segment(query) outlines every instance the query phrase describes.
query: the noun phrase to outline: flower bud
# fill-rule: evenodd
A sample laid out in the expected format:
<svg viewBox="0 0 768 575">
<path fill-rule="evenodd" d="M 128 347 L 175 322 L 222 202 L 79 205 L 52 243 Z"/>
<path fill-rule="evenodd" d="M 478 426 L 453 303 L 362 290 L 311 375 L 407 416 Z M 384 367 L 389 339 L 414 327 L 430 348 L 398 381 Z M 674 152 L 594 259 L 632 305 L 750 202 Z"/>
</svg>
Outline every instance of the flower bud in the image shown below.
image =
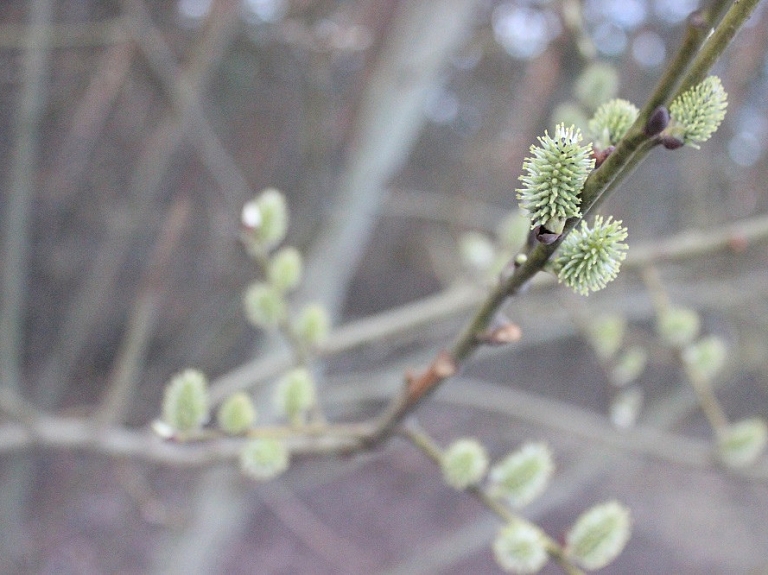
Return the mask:
<svg viewBox="0 0 768 575">
<path fill-rule="evenodd" d="M 239 435 L 251 428 L 257 418 L 256 410 L 249 395 L 244 392 L 237 392 L 230 396 L 221 404 L 217 413 L 217 421 L 220 428 L 229 435 Z"/>
<path fill-rule="evenodd" d="M 605 503 L 595 506 L 588 510 L 579 517 L 566 536 L 566 553 L 577 563 L 586 569 L 591 570 L 599 569 L 611 563 L 623 550 L 630 536 L 631 524 L 629 509 L 615 501 Z"/>
<path fill-rule="evenodd" d="M 551 453 L 547 445 L 543 443 L 527 443 L 518 450 L 512 453 L 492 467 L 489 474 L 490 492 L 496 497 L 502 497 L 514 507 L 519 508 L 525 506 L 541 494 L 548 485 L 554 470 L 554 465 Z"/>
<path fill-rule="evenodd" d="M 662 311 L 657 318 L 657 322 L 656 326 L 657 332 L 666 343 L 674 347 L 680 348 L 689 344 L 698 336 L 700 328 L 700 319 L 697 312 L 688 308 L 676 307 L 669 307 Z"/>
<path fill-rule="evenodd" d="M 314 379 L 306 368 L 295 368 L 286 373 L 279 381 L 275 391 L 274 402 L 277 411 L 296 424 L 302 422 L 307 411 L 316 404 L 316 389 Z"/>
<path fill-rule="evenodd" d="M 271 285 L 261 282 L 257 282 L 248 287 L 243 296 L 243 301 L 246 318 L 250 323 L 256 327 L 263 328 L 269 328 L 278 326 L 285 318 L 287 314 L 287 306 L 282 294 Z"/>
<path fill-rule="evenodd" d="M 619 83 L 619 77 L 617 71 L 613 66 L 603 63 L 595 63 L 588 66 L 580 75 L 577 79 L 575 85 L 575 93 L 577 97 L 584 106 L 590 110 L 594 110 L 601 104 L 615 97 L 618 91 Z"/>
<path fill-rule="evenodd" d="M 764 450 L 768 439 L 768 427 L 763 419 L 754 417 L 731 424 L 718 433 L 718 451 L 721 461 L 730 467 L 744 467 L 753 464 Z"/>
<path fill-rule="evenodd" d="M 684 349 L 681 356 L 687 372 L 693 378 L 705 381 L 711 381 L 721 370 L 725 364 L 727 357 L 727 348 L 724 341 L 720 338 L 715 336 L 709 336 L 700 340 Z"/>
<path fill-rule="evenodd" d="M 634 346 L 625 351 L 617 360 L 611 371 L 611 380 L 614 385 L 621 387 L 630 383 L 639 377 L 645 369 L 647 362 L 647 352 L 642 347 Z"/>
<path fill-rule="evenodd" d="M 287 470 L 290 462 L 290 454 L 285 445 L 280 440 L 266 438 L 252 440 L 245 444 L 240 454 L 240 464 L 242 472 L 246 475 L 257 480 L 264 481 L 274 478 Z"/>
<path fill-rule="evenodd" d="M 194 431 L 200 428 L 207 422 L 209 415 L 209 403 L 207 385 L 207 379 L 203 373 L 194 369 L 187 369 L 172 377 L 165 390 L 162 407 L 163 419 L 175 432 L 184 433 Z"/>
<path fill-rule="evenodd" d="M 477 440 L 465 438 L 457 440 L 450 445 L 443 455 L 441 465 L 445 482 L 456 489 L 461 490 L 476 484 L 482 480 L 487 470 L 489 462 L 485 449 Z"/>
<path fill-rule="evenodd" d="M 289 291 L 297 287 L 301 281 L 303 268 L 302 258 L 300 253 L 295 247 L 287 246 L 278 250 L 270 259 L 267 270 L 267 276 L 270 284 L 276 289 L 281 292 Z"/>
<path fill-rule="evenodd" d="M 327 311 L 322 305 L 315 303 L 309 303 L 300 312 L 294 323 L 294 331 L 296 336 L 306 345 L 310 348 L 316 348 L 324 343 L 330 331 L 330 318 Z"/>
<path fill-rule="evenodd" d="M 538 527 L 526 521 L 516 520 L 501 528 L 498 532 L 493 543 L 493 551 L 496 562 L 504 571 L 522 575 L 539 573 L 549 558 L 546 549 L 546 537 Z"/>
<path fill-rule="evenodd" d="M 248 248 L 257 252 L 264 252 L 268 251 L 280 243 L 285 237 L 288 225 L 288 210 L 284 195 L 276 189 L 269 188 L 263 191 L 257 197 L 245 204 L 242 211 L 241 218 L 244 230 L 244 239 Z"/>
<path fill-rule="evenodd" d="M 558 124 L 572 125 L 584 132 L 588 126 L 588 118 L 581 105 L 574 101 L 566 101 L 556 106 L 550 116 L 550 126 L 555 126 Z"/>
<path fill-rule="evenodd" d="M 628 101 L 621 99 L 613 99 L 601 105 L 596 111 L 593 117 L 589 122 L 589 131 L 599 149 L 605 149 L 618 143 L 632 125 L 638 114 L 638 108 Z"/>
<path fill-rule="evenodd" d="M 614 356 L 622 344 L 626 327 L 626 320 L 624 316 L 617 314 L 609 315 L 605 314 L 597 317 L 591 320 L 588 327 L 588 335 L 593 348 L 598 356 L 603 360 L 607 360 Z"/>
</svg>

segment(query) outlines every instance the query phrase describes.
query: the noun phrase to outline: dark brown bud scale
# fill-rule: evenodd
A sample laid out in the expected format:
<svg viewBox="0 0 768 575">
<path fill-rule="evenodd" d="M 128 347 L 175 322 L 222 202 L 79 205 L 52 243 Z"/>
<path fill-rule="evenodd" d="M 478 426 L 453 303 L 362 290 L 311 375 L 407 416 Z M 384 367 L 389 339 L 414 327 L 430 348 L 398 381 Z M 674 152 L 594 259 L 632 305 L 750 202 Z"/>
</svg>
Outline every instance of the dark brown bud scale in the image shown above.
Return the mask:
<svg viewBox="0 0 768 575">
<path fill-rule="evenodd" d="M 664 106 L 658 106 L 653 112 L 649 118 L 644 128 L 644 132 L 646 136 L 651 137 L 655 136 L 662 132 L 667 126 L 670 120 L 670 115 L 668 109 Z"/>
<path fill-rule="evenodd" d="M 533 231 L 538 242 L 546 245 L 550 245 L 556 241 L 560 238 L 561 234 L 552 232 L 548 230 L 542 226 L 536 226 Z"/>
</svg>

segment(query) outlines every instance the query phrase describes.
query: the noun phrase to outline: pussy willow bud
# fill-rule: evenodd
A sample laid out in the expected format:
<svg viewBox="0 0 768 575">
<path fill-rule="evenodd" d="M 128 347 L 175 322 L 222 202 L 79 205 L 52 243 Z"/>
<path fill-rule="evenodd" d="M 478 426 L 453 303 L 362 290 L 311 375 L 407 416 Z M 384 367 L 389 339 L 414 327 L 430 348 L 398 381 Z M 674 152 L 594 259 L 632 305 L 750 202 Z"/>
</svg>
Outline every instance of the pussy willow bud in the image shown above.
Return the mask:
<svg viewBox="0 0 768 575">
<path fill-rule="evenodd" d="M 488 456 L 483 445 L 473 439 L 464 438 L 457 440 L 450 445 L 443 455 L 441 465 L 444 479 L 447 484 L 458 490 L 462 490 L 481 481 L 485 475 L 489 464 Z"/>
<path fill-rule="evenodd" d="M 657 332 L 662 339 L 668 344 L 674 347 L 681 348 L 695 340 L 699 333 L 700 327 L 700 318 L 697 312 L 691 309 L 679 307 L 669 307 L 660 312 L 657 318 L 656 326 Z"/>
<path fill-rule="evenodd" d="M 584 132 L 588 126 L 588 118 L 582 106 L 578 103 L 572 100 L 561 103 L 555 107 L 550 116 L 549 126 L 556 126 L 557 124 L 572 125 Z"/>
<path fill-rule="evenodd" d="M 525 575 L 538 573 L 546 563 L 548 559 L 546 548 L 546 538 L 540 528 L 526 521 L 520 520 L 515 520 L 501 528 L 498 532 L 493 543 L 493 551 L 495 560 L 504 571 L 521 575 Z"/>
<path fill-rule="evenodd" d="M 217 412 L 217 421 L 220 428 L 226 433 L 232 435 L 239 435 L 250 429 L 256 420 L 257 414 L 250 396 L 244 392 L 237 392 L 226 399 L 220 406 Z"/>
<path fill-rule="evenodd" d="M 548 485 L 554 470 L 554 465 L 551 453 L 547 445 L 542 443 L 527 443 L 516 451 L 510 454 L 491 468 L 489 476 L 491 494 L 497 497 L 502 497 L 514 507 L 519 508 L 525 506 L 541 494 Z"/>
<path fill-rule="evenodd" d="M 529 215 L 532 229 L 539 225 L 551 232 L 558 234 L 562 232 L 566 219 L 580 216 L 581 190 L 587 177 L 594 167 L 591 144 L 584 146 L 578 145 L 583 138 L 580 131 L 572 126 L 567 129 L 561 124 L 556 127 L 554 137 L 550 137 L 547 131 L 544 137 L 538 137 L 540 146 L 531 146 L 530 151 L 533 156 L 525 160 L 522 168 L 526 173 L 520 176 L 523 186 L 516 191 L 522 209 Z"/>
<path fill-rule="evenodd" d="M 182 434 L 199 429 L 207 422 L 209 415 L 209 404 L 207 384 L 207 379 L 203 373 L 194 369 L 187 369 L 173 376 L 166 387 L 162 405 L 163 419 L 173 430 Z"/>
<path fill-rule="evenodd" d="M 250 441 L 244 445 L 240 454 L 240 466 L 243 473 L 248 476 L 257 480 L 264 481 L 274 478 L 287 470 L 290 462 L 290 454 L 285 445 L 279 440 L 268 438 L 258 438 Z"/>
<path fill-rule="evenodd" d="M 614 500 L 591 508 L 579 517 L 566 536 L 566 554 L 585 569 L 593 570 L 602 568 L 612 562 L 623 550 L 630 536 L 631 524 L 629 509 Z"/>
<path fill-rule="evenodd" d="M 575 91 L 576 95 L 583 105 L 590 110 L 594 110 L 601 104 L 614 97 L 617 93 L 619 85 L 619 77 L 615 68 L 609 64 L 603 63 L 594 63 L 587 67 L 580 75 L 577 79 L 575 85 Z"/>
<path fill-rule="evenodd" d="M 727 348 L 725 342 L 720 338 L 716 336 L 708 336 L 686 347 L 682 352 L 681 356 L 686 370 L 691 377 L 705 381 L 711 381 L 721 370 L 725 364 L 727 357 Z"/>
<path fill-rule="evenodd" d="M 621 226 L 622 221 L 613 221 L 610 216 L 605 222 L 601 216 L 596 216 L 594 225 L 591 229 L 582 220 L 581 227 L 573 230 L 564 240 L 554 261 L 554 268 L 560 281 L 571 287 L 574 291 L 582 295 L 602 289 L 615 278 L 619 271 L 621 262 L 625 259 L 628 246 L 623 241 L 627 236 L 627 229 Z"/>
<path fill-rule="evenodd" d="M 768 438 L 768 427 L 763 419 L 756 417 L 743 420 L 729 425 L 718 433 L 718 453 L 721 461 L 730 467 L 742 467 L 752 465 L 765 449 Z"/>
<path fill-rule="evenodd" d="M 718 76 L 709 76 L 699 84 L 687 90 L 671 103 L 669 109 L 672 121 L 663 134 L 677 139 L 684 144 L 699 149 L 699 143 L 706 142 L 718 128 L 725 116 L 727 105 L 727 95 Z"/>
<path fill-rule="evenodd" d="M 623 99 L 613 99 L 601 105 L 596 111 L 593 117 L 589 122 L 589 131 L 599 149 L 604 149 L 617 144 L 634 122 L 638 113 L 638 108 L 628 101 Z"/>
<path fill-rule="evenodd" d="M 306 368 L 295 368 L 286 373 L 277 384 L 274 397 L 274 404 L 279 413 L 295 423 L 301 422 L 307 411 L 316 404 L 316 388 L 314 379 Z"/>
<path fill-rule="evenodd" d="M 262 253 L 271 249 L 280 243 L 285 237 L 288 225 L 288 210 L 284 195 L 278 190 L 271 187 L 261 192 L 257 197 L 245 204 L 242 211 L 243 237 L 247 247 L 251 250 Z"/>
<path fill-rule="evenodd" d="M 644 370 L 647 363 L 648 354 L 642 347 L 634 346 L 625 351 L 617 360 L 611 371 L 611 380 L 613 384 L 619 387 L 625 386 L 639 377 Z"/>
<path fill-rule="evenodd" d="M 269 261 L 267 271 L 267 275 L 270 285 L 282 292 L 290 291 L 298 286 L 301 281 L 303 264 L 300 252 L 295 248 L 291 246 L 283 247 L 273 254 Z"/>
<path fill-rule="evenodd" d="M 590 342 L 597 355 L 602 359 L 609 359 L 615 355 L 622 345 L 627 323 L 624 315 L 616 314 L 611 315 L 605 314 L 590 320 L 588 327 L 588 334 Z"/>
<path fill-rule="evenodd" d="M 246 318 L 254 327 L 265 328 L 275 327 L 284 320 L 287 314 L 287 306 L 283 294 L 271 285 L 262 282 L 258 282 L 249 286 L 246 290 L 243 297 L 243 302 Z"/>
<path fill-rule="evenodd" d="M 316 348 L 324 343 L 327 338 L 330 331 L 330 318 L 325 307 L 316 303 L 309 303 L 300 312 L 294 323 L 294 330 L 295 334 L 304 344 L 310 348 Z"/>
</svg>

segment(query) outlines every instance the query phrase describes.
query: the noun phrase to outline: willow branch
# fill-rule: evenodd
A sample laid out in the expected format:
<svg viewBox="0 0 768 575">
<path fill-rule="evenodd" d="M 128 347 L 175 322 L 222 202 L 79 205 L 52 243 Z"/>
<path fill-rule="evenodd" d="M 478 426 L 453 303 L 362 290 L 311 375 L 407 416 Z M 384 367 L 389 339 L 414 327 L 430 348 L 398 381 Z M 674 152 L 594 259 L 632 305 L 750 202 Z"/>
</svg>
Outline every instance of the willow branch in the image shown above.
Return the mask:
<svg viewBox="0 0 768 575">
<path fill-rule="evenodd" d="M 584 214 L 603 201 L 645 156 L 650 152 L 652 137 L 645 134 L 645 127 L 657 105 L 666 101 L 677 85 L 690 86 L 702 77 L 724 50 L 760 0 L 744 0 L 733 3 L 712 35 L 696 53 L 695 50 L 702 40 L 693 29 L 710 25 L 723 8 L 723 2 L 716 2 L 711 9 L 700 13 L 701 19 L 689 18 L 689 31 L 686 40 L 652 94 L 633 125 L 601 166 L 592 172 L 586 181 L 581 196 L 581 207 Z M 401 393 L 392 400 L 379 417 L 374 435 L 368 440 L 375 444 L 390 434 L 398 423 L 449 376 L 453 375 L 481 344 L 476 335 L 486 329 L 500 307 L 508 298 L 517 294 L 547 263 L 570 231 L 577 225 L 581 218 L 573 218 L 568 221 L 561 237 L 551 245 L 539 244 L 531 251 L 526 262 L 516 269 L 511 276 L 497 285 L 467 325 L 452 348 L 442 354 L 444 364 L 446 356 L 452 360 L 455 368 L 442 377 L 434 377 L 439 358 L 419 377 L 430 385 L 413 385 L 414 378 L 409 376 Z M 679 82 L 680 73 L 688 69 Z"/>
<path fill-rule="evenodd" d="M 442 463 L 443 452 L 430 436 L 415 425 L 410 425 L 403 428 L 401 434 L 405 437 L 438 465 Z M 497 499 L 491 496 L 489 492 L 481 485 L 473 485 L 465 490 L 474 496 L 505 522 L 522 521 L 528 522 Z M 583 571 L 574 565 L 568 560 L 562 547 L 559 543 L 550 537 L 545 535 L 545 545 L 548 555 L 569 575 L 584 575 Z"/>
</svg>

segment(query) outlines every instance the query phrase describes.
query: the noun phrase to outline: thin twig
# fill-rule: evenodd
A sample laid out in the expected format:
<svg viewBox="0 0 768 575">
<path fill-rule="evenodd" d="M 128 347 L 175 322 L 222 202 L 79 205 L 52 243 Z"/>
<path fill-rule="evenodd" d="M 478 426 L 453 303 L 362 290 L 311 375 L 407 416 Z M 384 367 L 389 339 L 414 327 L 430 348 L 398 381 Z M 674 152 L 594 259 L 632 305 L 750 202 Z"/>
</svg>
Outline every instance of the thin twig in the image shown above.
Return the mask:
<svg viewBox="0 0 768 575">
<path fill-rule="evenodd" d="M 130 38 L 125 28 L 123 19 L 118 17 L 96 22 L 59 24 L 29 24 L 25 25 L 11 24 L 0 25 L 0 48 L 15 49 L 25 47 L 31 35 L 47 35 L 50 48 L 73 48 L 115 44 L 125 42 Z"/>
<path fill-rule="evenodd" d="M 0 385 L 19 391 L 21 386 L 22 326 L 28 279 L 28 256 L 30 236 L 30 221 L 34 195 L 34 171 L 37 165 L 39 138 L 39 127 L 46 99 L 46 81 L 49 59 L 49 38 L 45 26 L 53 16 L 53 0 L 37 0 L 31 3 L 32 32 L 26 39 L 25 45 L 23 86 L 18 98 L 19 108 L 14 126 L 15 140 L 10 169 L 7 199 L 2 228 L 2 275 L 0 281 Z"/>
<path fill-rule="evenodd" d="M 147 137 L 131 176 L 129 188 L 125 195 L 134 209 L 131 219 L 109 227 L 109 236 L 95 255 L 88 274 L 71 301 L 65 314 L 60 338 L 42 371 L 41 380 L 46 383 L 38 390 L 38 396 L 44 406 L 54 406 L 63 392 L 91 329 L 108 296 L 114 289 L 114 282 L 132 245 L 131 240 L 147 222 L 153 222 L 154 196 L 160 192 L 162 181 L 175 152 L 182 141 L 190 110 L 185 106 L 161 120 L 153 132 Z M 209 27 L 200 42 L 200 48 L 182 73 L 185 85 L 191 91 L 203 91 L 212 71 L 218 63 L 236 28 L 231 19 L 235 17 L 230 12 L 221 14 L 223 23 Z"/>
<path fill-rule="evenodd" d="M 137 384 L 145 358 L 151 335 L 157 320 L 157 312 L 162 299 L 164 273 L 168 266 L 181 237 L 181 233 L 188 220 L 190 210 L 189 199 L 179 199 L 171 207 L 163 228 L 158 238 L 141 282 L 135 302 L 129 316 L 129 321 L 109 378 L 109 384 L 103 398 L 100 408 L 94 416 L 99 427 L 109 424 L 124 421 L 132 396 Z"/>
</svg>

